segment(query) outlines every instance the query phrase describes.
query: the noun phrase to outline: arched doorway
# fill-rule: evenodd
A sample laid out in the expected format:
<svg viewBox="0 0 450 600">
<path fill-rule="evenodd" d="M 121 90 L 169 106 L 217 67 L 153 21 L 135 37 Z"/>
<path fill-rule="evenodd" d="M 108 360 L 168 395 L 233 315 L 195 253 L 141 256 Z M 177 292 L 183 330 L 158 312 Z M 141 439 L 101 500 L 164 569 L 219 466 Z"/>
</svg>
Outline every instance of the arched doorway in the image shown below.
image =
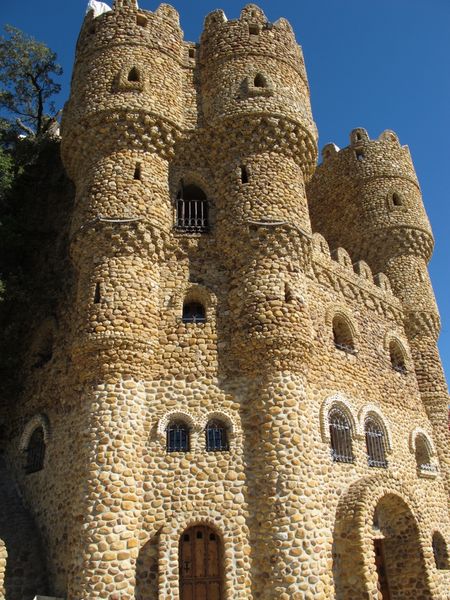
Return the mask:
<svg viewBox="0 0 450 600">
<path fill-rule="evenodd" d="M 179 546 L 180 594 L 180 600 L 223 600 L 222 563 L 222 544 L 219 535 L 209 527 L 199 524 L 188 529 L 181 535 Z"/>
<path fill-rule="evenodd" d="M 350 598 L 373 598 L 379 600 L 410 600 L 415 597 L 424 600 L 431 600 L 430 581 L 423 552 L 423 543 L 416 518 L 420 520 L 420 510 L 413 498 L 406 495 L 400 484 L 389 477 L 381 478 L 377 477 L 360 480 L 352 485 L 341 499 L 338 506 L 334 533 L 333 554 L 333 575 L 337 600 L 346 600 Z M 379 492 L 384 488 L 384 494 Z"/>
</svg>

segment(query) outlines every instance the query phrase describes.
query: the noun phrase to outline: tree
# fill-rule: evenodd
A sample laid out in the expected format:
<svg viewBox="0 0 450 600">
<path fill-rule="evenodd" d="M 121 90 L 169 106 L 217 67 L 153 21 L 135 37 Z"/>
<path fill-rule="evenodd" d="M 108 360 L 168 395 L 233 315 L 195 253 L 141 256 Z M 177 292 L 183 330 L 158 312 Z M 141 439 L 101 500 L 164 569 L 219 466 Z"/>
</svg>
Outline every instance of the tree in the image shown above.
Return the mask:
<svg viewBox="0 0 450 600">
<path fill-rule="evenodd" d="M 62 69 L 56 62 L 56 54 L 45 45 L 28 36 L 20 30 L 8 25 L 5 28 L 6 36 L 0 36 L 0 108 L 15 116 L 17 125 L 29 135 L 39 136 L 45 130 L 45 126 L 55 111 L 54 104 L 49 99 L 61 90 L 60 84 L 54 81 L 54 76 L 62 75 Z M 50 110 L 51 116 L 46 114 L 46 110 Z"/>
</svg>

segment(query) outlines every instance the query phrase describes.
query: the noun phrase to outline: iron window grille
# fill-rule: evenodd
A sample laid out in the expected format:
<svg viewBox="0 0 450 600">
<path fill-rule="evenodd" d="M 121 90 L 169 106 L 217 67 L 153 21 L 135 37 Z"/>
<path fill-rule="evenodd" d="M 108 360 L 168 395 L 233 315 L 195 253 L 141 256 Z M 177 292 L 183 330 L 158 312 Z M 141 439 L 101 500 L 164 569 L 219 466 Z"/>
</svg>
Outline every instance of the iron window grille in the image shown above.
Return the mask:
<svg viewBox="0 0 450 600">
<path fill-rule="evenodd" d="M 354 460 L 352 448 L 352 429 L 348 419 L 342 411 L 338 410 L 334 410 L 329 417 L 329 424 L 331 447 L 331 454 L 333 461 L 337 462 L 352 463 Z"/>
<path fill-rule="evenodd" d="M 37 472 L 43 469 L 45 456 L 45 446 L 44 433 L 41 427 L 39 427 L 33 432 L 26 450 L 26 457 L 25 472 L 29 474 Z"/>
<path fill-rule="evenodd" d="M 346 353 L 355 355 L 356 351 L 354 347 L 348 344 L 342 343 L 335 341 L 334 340 L 334 344 L 337 349 L 346 352 Z"/>
<path fill-rule="evenodd" d="M 212 452 L 220 452 L 229 450 L 228 435 L 227 429 L 224 424 L 219 421 L 212 421 L 207 424 L 205 432 L 206 436 L 206 450 Z"/>
<path fill-rule="evenodd" d="M 384 433 L 379 425 L 373 420 L 367 420 L 365 428 L 365 436 L 366 442 L 368 463 L 370 467 L 387 468 L 388 464 L 386 459 L 385 440 Z"/>
<path fill-rule="evenodd" d="M 186 424 L 182 422 L 175 422 L 169 424 L 166 431 L 167 439 L 167 452 L 188 452 L 190 448 L 189 430 Z"/>
<path fill-rule="evenodd" d="M 393 370 L 402 374 L 406 374 L 407 370 L 404 364 L 393 364 L 392 366 Z"/>
<path fill-rule="evenodd" d="M 182 319 L 183 323 L 206 323 L 206 315 L 204 306 L 200 303 L 196 302 L 190 302 L 183 305 L 183 312 Z"/>
<path fill-rule="evenodd" d="M 208 201 L 203 191 L 195 185 L 190 185 L 186 187 L 182 187 L 177 199 L 176 208 L 176 217 L 175 230 L 190 233 L 203 233 L 209 231 L 209 208 Z"/>
</svg>

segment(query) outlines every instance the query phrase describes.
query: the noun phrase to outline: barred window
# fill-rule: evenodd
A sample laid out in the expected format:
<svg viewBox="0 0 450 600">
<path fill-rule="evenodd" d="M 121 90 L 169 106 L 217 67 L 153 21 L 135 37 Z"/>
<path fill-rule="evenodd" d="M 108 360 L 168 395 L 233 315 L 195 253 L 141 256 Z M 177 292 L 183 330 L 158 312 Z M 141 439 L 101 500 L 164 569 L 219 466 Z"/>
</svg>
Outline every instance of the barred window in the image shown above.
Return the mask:
<svg viewBox="0 0 450 600">
<path fill-rule="evenodd" d="M 351 330 L 349 325 L 343 317 L 339 316 L 335 316 L 333 320 L 333 338 L 335 347 L 340 350 L 351 354 L 355 354 L 355 350 L 353 338 Z"/>
<path fill-rule="evenodd" d="M 372 418 L 368 418 L 365 423 L 365 436 L 367 452 L 368 463 L 370 467 L 374 467 L 387 468 L 388 464 L 386 459 L 385 436 L 384 432 L 378 421 Z"/>
<path fill-rule="evenodd" d="M 398 342 L 391 340 L 389 347 L 390 359 L 392 368 L 396 371 L 402 374 L 406 374 L 406 367 L 403 352 Z"/>
<path fill-rule="evenodd" d="M 45 445 L 44 432 L 41 426 L 33 431 L 26 450 L 26 457 L 25 472 L 29 474 L 37 472 L 43 469 L 45 456 Z"/>
<path fill-rule="evenodd" d="M 348 418 L 342 410 L 336 408 L 329 412 L 329 422 L 331 449 L 331 454 L 333 461 L 340 462 L 350 463 L 354 460 L 352 448 L 352 428 Z"/>
<path fill-rule="evenodd" d="M 445 540 L 442 535 L 438 532 L 434 532 L 432 540 L 432 546 L 435 563 L 437 569 L 441 570 L 445 570 L 450 569 L 449 557 L 447 547 Z"/>
<path fill-rule="evenodd" d="M 204 192 L 199 187 L 192 185 L 181 188 L 177 198 L 176 216 L 175 230 L 191 233 L 201 233 L 209 231 L 209 207 L 207 198 Z"/>
<path fill-rule="evenodd" d="M 166 431 L 167 437 L 167 452 L 188 452 L 190 448 L 189 428 L 185 422 L 181 421 L 174 421 L 169 424 Z"/>
<path fill-rule="evenodd" d="M 202 323 L 206 322 L 206 314 L 205 307 L 201 303 L 197 302 L 186 302 L 183 306 L 183 310 L 182 321 L 185 323 Z"/>
<path fill-rule="evenodd" d="M 228 435 L 227 428 L 223 422 L 217 420 L 213 420 L 208 422 L 205 430 L 206 438 L 206 450 L 212 452 L 216 452 L 225 451 L 229 450 Z"/>
</svg>

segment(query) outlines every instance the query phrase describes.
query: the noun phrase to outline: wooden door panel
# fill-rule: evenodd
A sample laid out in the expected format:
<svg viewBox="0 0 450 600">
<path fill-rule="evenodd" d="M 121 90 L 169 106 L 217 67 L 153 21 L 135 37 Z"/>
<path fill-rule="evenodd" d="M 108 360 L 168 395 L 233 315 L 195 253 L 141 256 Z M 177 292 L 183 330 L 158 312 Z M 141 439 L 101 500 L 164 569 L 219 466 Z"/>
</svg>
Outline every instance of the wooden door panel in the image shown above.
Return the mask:
<svg viewBox="0 0 450 600">
<path fill-rule="evenodd" d="M 179 546 L 180 594 L 181 600 L 222 600 L 222 582 L 221 578 L 222 570 L 221 559 L 222 561 L 221 542 L 220 537 L 212 530 L 205 526 L 195 526 L 186 531 L 181 537 Z"/>
</svg>

